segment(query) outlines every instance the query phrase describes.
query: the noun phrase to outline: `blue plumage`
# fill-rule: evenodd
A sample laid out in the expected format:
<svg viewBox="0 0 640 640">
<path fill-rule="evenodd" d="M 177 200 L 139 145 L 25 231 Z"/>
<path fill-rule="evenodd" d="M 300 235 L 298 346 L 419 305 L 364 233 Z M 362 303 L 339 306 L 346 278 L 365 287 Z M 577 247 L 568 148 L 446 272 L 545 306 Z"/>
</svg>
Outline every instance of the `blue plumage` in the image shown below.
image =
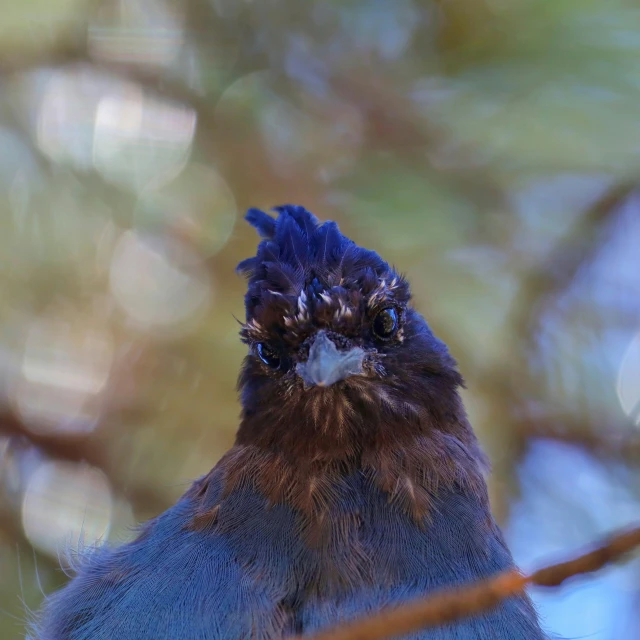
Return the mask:
<svg viewBox="0 0 640 640">
<path fill-rule="evenodd" d="M 486 462 L 468 422 L 458 392 L 462 379 L 444 344 L 434 337 L 423 318 L 409 306 L 409 285 L 376 254 L 361 248 L 342 235 L 334 223 L 321 224 L 302 207 L 279 206 L 277 220 L 253 208 L 246 216 L 263 237 L 256 257 L 242 262 L 239 269 L 248 276 L 247 321 L 241 335 L 250 348 L 239 379 L 243 411 L 236 443 L 210 473 L 196 481 L 176 505 L 142 527 L 137 540 L 118 548 L 100 548 L 88 556 L 69 585 L 48 599 L 32 634 L 40 640 L 238 640 L 246 638 L 272 640 L 294 634 L 308 634 L 343 620 L 444 587 L 472 581 L 512 567 L 513 561 L 490 512 L 484 476 Z M 543 640 L 532 603 L 524 596 L 508 600 L 494 611 L 448 626 L 413 634 L 413 640 Z M 356 364 L 343 371 L 337 361 L 351 356 Z M 301 381 L 301 364 L 312 362 L 311 373 Z"/>
<path fill-rule="evenodd" d="M 299 535 L 295 512 L 283 505 L 269 509 L 265 498 L 251 489 L 240 490 L 225 500 L 220 515 L 228 521 L 221 531 L 189 531 L 188 524 L 196 502 L 189 495 L 146 527 L 141 539 L 115 550 L 99 549 L 86 563 L 78 577 L 49 602 L 49 616 L 41 640 L 136 640 L 147 638 L 155 640 L 245 638 L 280 638 L 299 630 L 309 632 L 368 611 L 415 597 L 431 589 L 477 579 L 511 566 L 510 555 L 496 529 L 488 524 L 479 505 L 452 493 L 442 496 L 428 532 L 422 531 L 360 476 L 349 478 L 348 487 L 358 505 L 349 502 L 347 510 L 357 506 L 362 521 L 353 540 L 345 539 L 330 549 L 336 556 L 331 564 L 323 556 L 328 551 L 310 548 Z M 416 640 L 499 638 L 519 640 L 541 637 L 536 630 L 535 616 L 528 601 L 517 599 L 505 604 L 501 610 L 460 623 L 455 632 L 446 628 L 430 630 L 414 636 Z M 357 581 L 352 574 L 337 575 L 349 555 L 358 554 Z M 219 492 L 219 476 L 213 479 Z"/>
</svg>

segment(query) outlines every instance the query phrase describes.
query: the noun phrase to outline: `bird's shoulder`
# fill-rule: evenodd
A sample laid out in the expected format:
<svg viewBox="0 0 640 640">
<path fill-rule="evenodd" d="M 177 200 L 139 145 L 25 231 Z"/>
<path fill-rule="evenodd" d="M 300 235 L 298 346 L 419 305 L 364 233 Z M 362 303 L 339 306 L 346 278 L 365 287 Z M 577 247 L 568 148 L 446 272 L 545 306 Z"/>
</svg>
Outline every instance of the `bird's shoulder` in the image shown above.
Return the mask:
<svg viewBox="0 0 640 640">
<path fill-rule="evenodd" d="M 216 523 L 215 514 L 198 513 L 198 496 L 203 490 L 204 479 L 196 482 L 175 505 L 143 526 L 134 540 L 119 547 L 104 546 L 91 551 L 78 564 L 75 577 L 63 588 L 49 598 L 31 635 L 39 640 L 105 640 L 117 637 L 121 640 L 192 638 L 228 639 L 249 637 L 270 638 L 285 635 L 289 621 L 287 609 L 282 605 L 283 595 L 275 577 L 276 559 L 272 573 L 250 561 L 251 547 L 245 547 L 245 553 L 239 552 L 238 537 L 230 537 Z M 243 526 L 242 513 L 254 513 L 260 499 L 249 491 L 226 499 L 231 514 L 240 520 L 226 523 L 239 531 Z M 214 474 L 206 478 L 206 489 L 214 493 L 221 491 L 221 479 Z"/>
<path fill-rule="evenodd" d="M 467 582 L 513 567 L 513 562 L 484 500 L 458 489 L 441 491 L 428 518 L 420 527 L 403 507 L 360 472 L 327 489 L 320 514 L 310 517 L 284 503 L 274 503 L 243 474 L 242 481 L 229 485 L 230 467 L 224 462 L 194 484 L 173 507 L 144 525 L 136 539 L 118 548 L 98 548 L 83 561 L 74 579 L 48 601 L 36 638 L 42 640 L 105 640 L 117 636 L 122 640 L 189 638 L 281 638 L 295 631 L 312 631 L 346 618 L 456 584 Z M 534 612 L 527 598 L 515 599 L 488 616 L 460 625 L 460 638 L 494 637 L 520 640 L 537 638 Z M 415 637 L 439 640 L 438 630 Z"/>
</svg>

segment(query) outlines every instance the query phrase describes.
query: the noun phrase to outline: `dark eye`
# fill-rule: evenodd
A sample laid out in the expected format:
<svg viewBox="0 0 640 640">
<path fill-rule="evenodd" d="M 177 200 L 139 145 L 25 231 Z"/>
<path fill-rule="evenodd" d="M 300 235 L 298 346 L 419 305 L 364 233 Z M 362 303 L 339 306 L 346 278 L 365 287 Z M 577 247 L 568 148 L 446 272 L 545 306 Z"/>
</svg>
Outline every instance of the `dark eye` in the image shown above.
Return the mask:
<svg viewBox="0 0 640 640">
<path fill-rule="evenodd" d="M 258 343 L 257 347 L 257 351 L 258 355 L 263 362 L 273 369 L 279 369 L 281 362 L 281 358 L 278 352 L 274 349 L 265 343 Z"/>
<path fill-rule="evenodd" d="M 380 311 L 373 320 L 373 332 L 376 337 L 383 339 L 389 339 L 394 335 L 398 328 L 398 312 L 393 306 Z"/>
</svg>

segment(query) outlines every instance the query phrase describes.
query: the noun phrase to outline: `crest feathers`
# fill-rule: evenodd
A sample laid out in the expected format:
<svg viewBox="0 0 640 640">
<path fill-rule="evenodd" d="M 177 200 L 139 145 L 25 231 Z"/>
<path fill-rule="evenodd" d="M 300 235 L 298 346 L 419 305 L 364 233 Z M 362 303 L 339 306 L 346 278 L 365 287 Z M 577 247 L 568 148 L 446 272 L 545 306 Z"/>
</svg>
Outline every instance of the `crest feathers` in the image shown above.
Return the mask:
<svg viewBox="0 0 640 640">
<path fill-rule="evenodd" d="M 263 239 L 258 247 L 256 256 L 240 262 L 236 270 L 247 277 L 249 286 L 246 298 L 247 317 L 251 318 L 260 301 L 267 293 L 297 297 L 311 282 L 315 282 L 314 291 L 318 291 L 340 284 L 347 270 L 351 278 L 356 282 L 364 270 L 368 269 L 379 276 L 389 271 L 389 266 L 375 253 L 361 248 L 342 234 L 335 222 L 320 223 L 316 217 L 302 206 L 287 204 L 273 208 L 278 215 L 277 219 L 256 208 L 249 209 L 245 218 L 258 232 Z"/>
</svg>

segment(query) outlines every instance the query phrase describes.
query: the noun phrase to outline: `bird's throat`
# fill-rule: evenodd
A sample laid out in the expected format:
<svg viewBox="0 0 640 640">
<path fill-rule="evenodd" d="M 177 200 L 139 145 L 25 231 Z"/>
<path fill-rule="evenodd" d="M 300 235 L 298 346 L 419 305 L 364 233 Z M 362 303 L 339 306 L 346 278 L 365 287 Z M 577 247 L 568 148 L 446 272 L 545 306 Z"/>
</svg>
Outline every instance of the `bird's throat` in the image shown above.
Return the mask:
<svg viewBox="0 0 640 640">
<path fill-rule="evenodd" d="M 309 524 L 325 523 L 329 527 L 341 505 L 354 503 L 350 494 L 354 477 L 386 495 L 389 503 L 420 525 L 426 523 L 441 491 L 453 491 L 476 496 L 486 503 L 487 493 L 484 477 L 484 458 L 471 432 L 472 440 L 464 442 L 452 435 L 435 430 L 429 434 L 417 436 L 400 447 L 397 442 L 382 443 L 379 447 L 365 449 L 352 457 L 291 459 L 284 453 L 249 445 L 235 445 L 200 483 L 198 513 L 203 514 L 205 523 L 210 519 L 207 514 L 216 513 L 225 498 L 248 486 L 263 496 L 269 506 L 285 505 L 295 510 Z M 223 487 L 215 496 L 206 490 L 208 482 Z"/>
</svg>

